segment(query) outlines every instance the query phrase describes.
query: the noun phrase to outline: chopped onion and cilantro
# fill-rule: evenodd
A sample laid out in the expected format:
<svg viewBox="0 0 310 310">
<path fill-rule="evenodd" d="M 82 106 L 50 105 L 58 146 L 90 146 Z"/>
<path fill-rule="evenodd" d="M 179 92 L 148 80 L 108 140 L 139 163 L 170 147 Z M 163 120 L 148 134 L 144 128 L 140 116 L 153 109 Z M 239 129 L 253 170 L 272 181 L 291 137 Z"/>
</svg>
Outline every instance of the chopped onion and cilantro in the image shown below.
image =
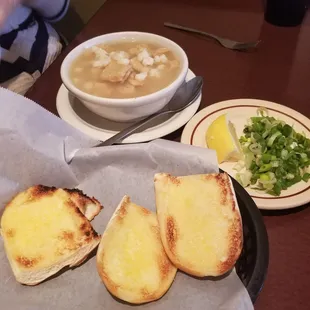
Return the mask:
<svg viewBox="0 0 310 310">
<path fill-rule="evenodd" d="M 301 181 L 307 182 L 310 178 L 310 139 L 306 138 L 304 134 L 297 133 L 293 127 L 280 120 L 273 117 L 268 116 L 268 111 L 263 108 L 258 110 L 258 116 L 250 118 L 248 123 L 243 130 L 244 135 L 239 140 L 244 155 L 244 159 L 236 164 L 234 169 L 238 171 L 236 177 L 239 183 L 245 187 L 249 186 L 257 190 L 261 190 L 278 197 L 283 189 L 284 190 Z"/>
</svg>

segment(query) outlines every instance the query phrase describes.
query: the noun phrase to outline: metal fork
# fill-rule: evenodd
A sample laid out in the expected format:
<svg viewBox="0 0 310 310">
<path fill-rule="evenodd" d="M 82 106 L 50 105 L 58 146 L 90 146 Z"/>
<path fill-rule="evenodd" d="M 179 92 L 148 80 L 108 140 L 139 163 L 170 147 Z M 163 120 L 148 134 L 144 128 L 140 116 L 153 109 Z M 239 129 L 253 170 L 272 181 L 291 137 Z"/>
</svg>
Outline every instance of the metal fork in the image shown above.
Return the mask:
<svg viewBox="0 0 310 310">
<path fill-rule="evenodd" d="M 165 21 L 164 26 L 189 32 L 195 33 L 201 35 L 214 39 L 224 47 L 230 49 L 235 50 L 244 51 L 255 48 L 260 42 L 261 41 L 251 42 L 240 42 L 224 38 L 219 37 L 219 36 L 202 31 L 195 29 L 186 27 L 179 25 L 166 22 Z"/>
</svg>

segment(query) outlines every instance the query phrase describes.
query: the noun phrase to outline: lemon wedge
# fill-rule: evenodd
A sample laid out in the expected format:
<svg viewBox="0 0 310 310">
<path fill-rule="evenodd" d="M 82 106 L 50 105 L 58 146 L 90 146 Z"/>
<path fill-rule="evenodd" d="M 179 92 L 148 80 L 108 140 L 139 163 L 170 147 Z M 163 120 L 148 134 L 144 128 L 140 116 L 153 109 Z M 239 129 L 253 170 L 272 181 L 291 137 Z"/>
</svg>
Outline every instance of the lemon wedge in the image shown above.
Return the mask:
<svg viewBox="0 0 310 310">
<path fill-rule="evenodd" d="M 206 141 L 208 148 L 215 150 L 217 154 L 218 162 L 221 163 L 227 161 L 237 161 L 242 158 L 242 153 L 241 148 L 239 143 L 234 125 L 228 119 L 227 114 L 223 114 L 214 120 L 208 128 L 206 134 Z"/>
</svg>

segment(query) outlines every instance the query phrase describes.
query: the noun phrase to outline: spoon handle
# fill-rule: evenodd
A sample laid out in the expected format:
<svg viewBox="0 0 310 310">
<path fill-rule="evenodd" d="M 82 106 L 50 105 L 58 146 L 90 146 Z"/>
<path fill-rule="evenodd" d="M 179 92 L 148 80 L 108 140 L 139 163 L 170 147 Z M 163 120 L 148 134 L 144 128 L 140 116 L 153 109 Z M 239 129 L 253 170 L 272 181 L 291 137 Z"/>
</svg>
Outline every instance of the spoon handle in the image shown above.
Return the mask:
<svg viewBox="0 0 310 310">
<path fill-rule="evenodd" d="M 105 141 L 98 144 L 94 147 L 108 146 L 112 145 L 122 140 L 138 131 L 142 126 L 159 116 L 164 114 L 168 114 L 170 112 L 168 111 L 161 111 L 156 113 L 155 113 L 135 123 L 121 131 Z"/>
</svg>

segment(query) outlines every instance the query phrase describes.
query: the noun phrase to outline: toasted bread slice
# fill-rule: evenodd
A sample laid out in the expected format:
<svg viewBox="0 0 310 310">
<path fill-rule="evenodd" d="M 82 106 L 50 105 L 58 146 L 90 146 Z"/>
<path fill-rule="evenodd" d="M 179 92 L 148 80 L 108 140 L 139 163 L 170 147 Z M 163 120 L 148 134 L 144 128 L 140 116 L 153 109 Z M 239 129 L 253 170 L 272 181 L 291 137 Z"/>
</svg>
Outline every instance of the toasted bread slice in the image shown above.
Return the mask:
<svg viewBox="0 0 310 310">
<path fill-rule="evenodd" d="M 98 215 L 103 208 L 103 207 L 98 200 L 93 197 L 92 198 L 83 193 L 81 190 L 77 189 L 65 189 L 65 191 L 69 194 L 72 201 L 77 205 L 80 210 L 90 222 L 94 217 Z"/>
<path fill-rule="evenodd" d="M 220 174 L 199 175 L 176 177 L 164 173 L 155 175 L 156 206 L 162 241 L 167 254 L 175 266 L 189 274 L 200 277 L 221 275 L 232 269 L 241 252 L 243 239 L 241 217 L 231 181 L 228 175 L 224 173 Z"/>
<path fill-rule="evenodd" d="M 111 294 L 127 302 L 137 304 L 145 303 L 159 299 L 169 288 L 174 280 L 177 269 L 171 263 L 165 252 L 161 241 L 158 223 L 156 215 L 152 212 L 131 202 L 129 197 L 125 196 L 117 208 L 108 225 L 102 237 L 97 253 L 97 267 L 100 277 Z"/>
<path fill-rule="evenodd" d="M 2 216 L 0 224 L 6 253 L 12 269 L 17 281 L 24 284 L 33 285 L 40 283 L 66 266 L 76 266 L 83 262 L 91 251 L 99 244 L 100 238 L 94 230 L 88 220 L 82 213 L 80 209 L 73 201 L 67 191 L 59 189 L 38 185 L 18 194 L 6 207 Z"/>
</svg>

